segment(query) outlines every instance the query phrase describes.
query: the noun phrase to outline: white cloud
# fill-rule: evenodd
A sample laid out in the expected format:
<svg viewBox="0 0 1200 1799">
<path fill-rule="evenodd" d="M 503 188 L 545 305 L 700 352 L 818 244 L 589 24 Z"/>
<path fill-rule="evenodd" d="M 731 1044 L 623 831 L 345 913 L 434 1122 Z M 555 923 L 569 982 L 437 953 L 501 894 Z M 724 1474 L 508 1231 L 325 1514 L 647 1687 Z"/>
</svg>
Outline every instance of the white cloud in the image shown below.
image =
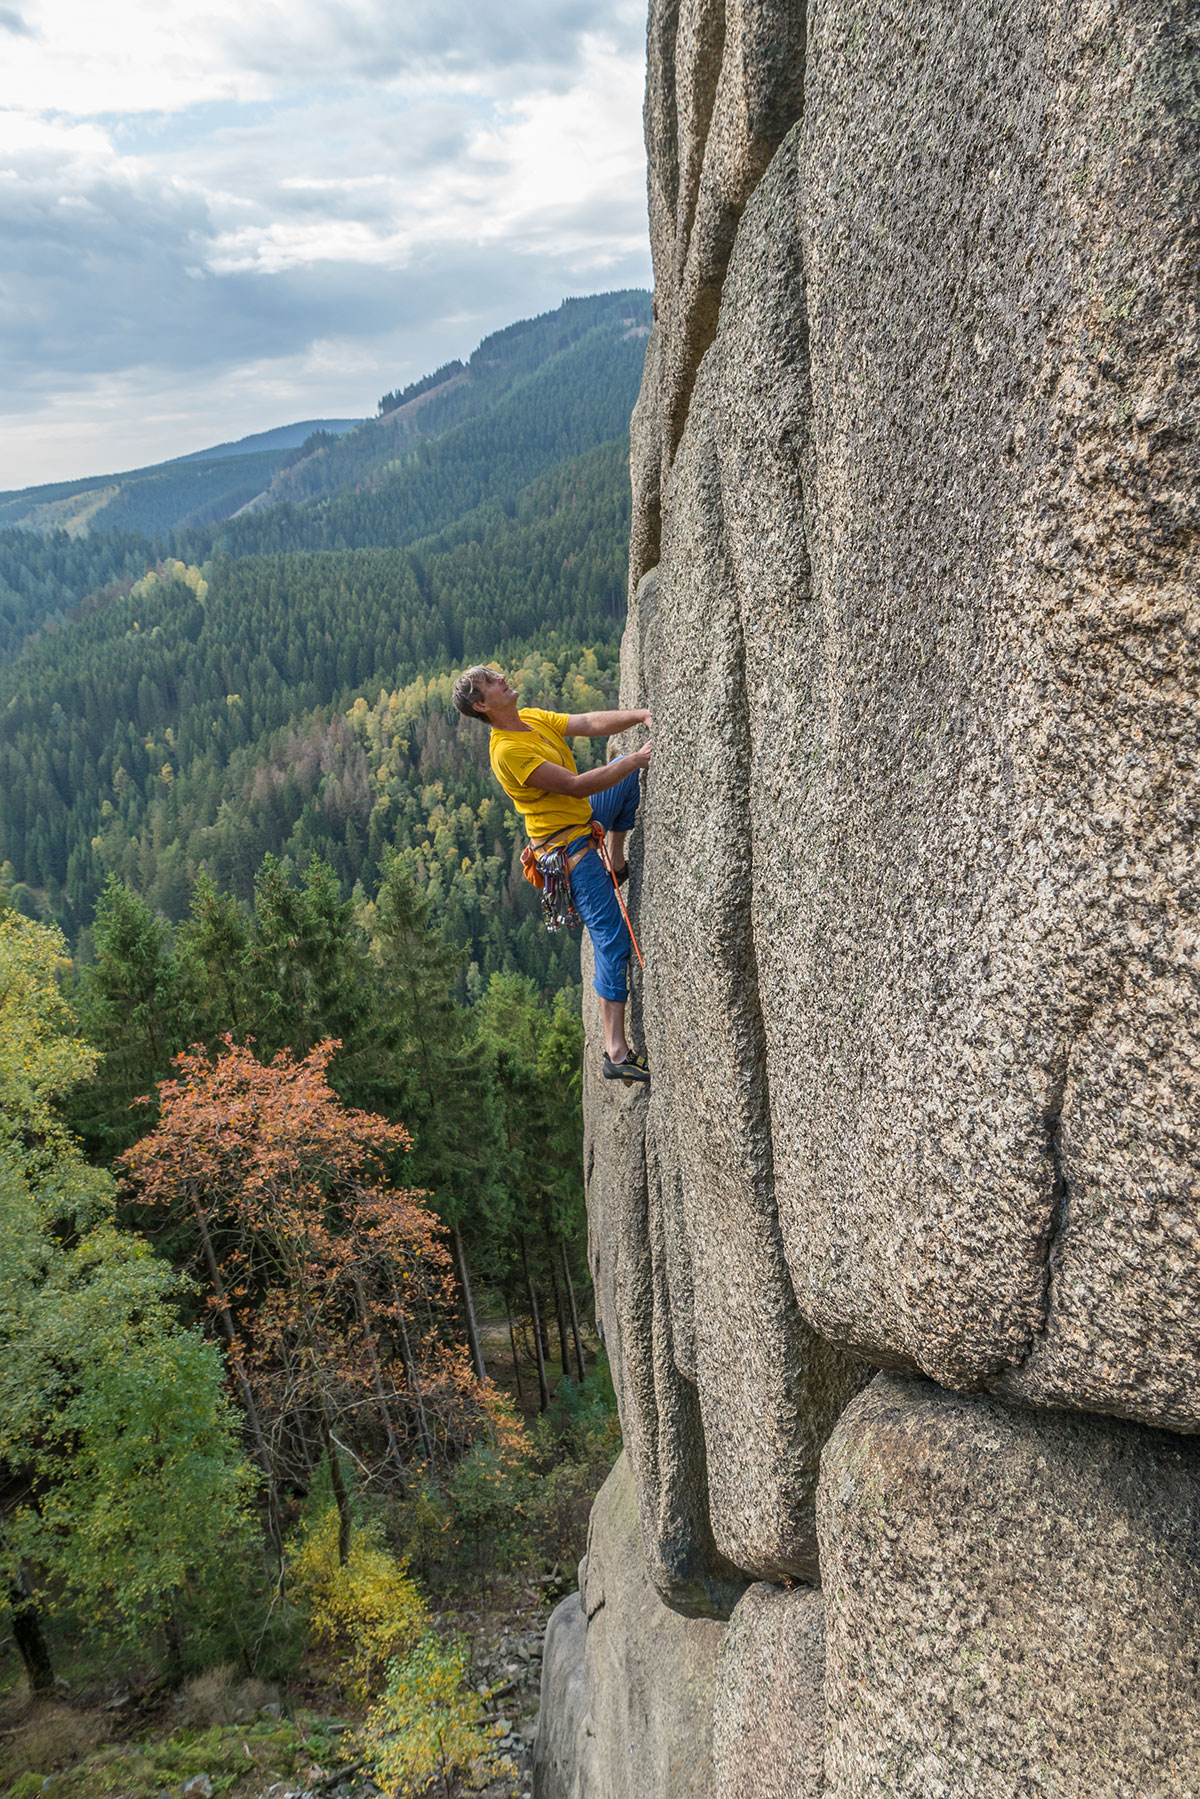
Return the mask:
<svg viewBox="0 0 1200 1799">
<path fill-rule="evenodd" d="M 627 0 L 601 7 L 597 0 L 512 0 L 504 7 L 491 0 L 403 0 L 197 0 L 32 0 L 21 9 L 0 5 L 0 22 L 16 39 L 6 47 L 0 105 L 19 95 L 25 106 L 74 114 L 172 112 L 213 101 L 273 101 L 300 85 L 345 83 L 391 85 L 401 92 L 437 80 L 487 94 L 564 79 L 578 68 L 583 40 L 597 31 L 625 55 L 641 56 L 645 10 Z"/>
<path fill-rule="evenodd" d="M 644 9 L 626 0 L 601 8 L 592 0 L 526 0 L 505 6 L 493 0 L 459 0 L 451 6 L 440 0 L 409 0 L 401 8 L 391 0 L 276 0 L 256 7 L 224 34 L 230 56 L 264 78 L 306 81 L 336 73 L 365 81 L 390 83 L 402 90 L 433 75 L 489 93 L 501 92 L 511 77 L 520 85 L 568 79 L 579 64 L 582 45 L 589 32 L 601 31 L 610 43 L 629 54 L 641 55 L 644 39 Z"/>
<path fill-rule="evenodd" d="M 18 95 L 25 107 L 74 115 L 174 110 L 218 99 L 250 100 L 269 96 L 271 87 L 259 72 L 230 55 L 227 38 L 238 28 L 238 0 L 83 0 L 35 0 L 23 9 L 28 33 L 7 46 L 0 96 L 7 105 Z"/>
<path fill-rule="evenodd" d="M 219 273 L 252 270 L 271 273 L 319 261 L 362 262 L 403 269 L 422 248 L 445 242 L 509 245 L 514 254 L 532 254 L 552 241 L 558 255 L 567 251 L 599 266 L 635 251 L 645 238 L 641 148 L 626 127 L 640 105 L 641 66 L 593 39 L 586 47 L 578 80 L 564 92 L 539 93 L 491 108 L 486 118 L 465 130 L 460 121 L 453 155 L 420 170 L 417 182 L 402 164 L 395 172 L 289 173 L 257 201 L 258 218 L 239 217 L 217 234 L 208 265 Z"/>
<path fill-rule="evenodd" d="M 127 0 L 101 8 L 71 0 L 40 0 L 15 14 L 31 35 L 5 34 L 0 116 L 0 235 L 6 247 L 0 294 L 1 487 L 142 462 L 296 417 L 369 411 L 377 394 L 472 346 L 480 334 L 577 293 L 648 281 L 641 132 L 642 7 L 589 0 L 529 0 L 499 10 L 488 0 L 461 0 L 454 11 L 384 0 L 288 0 L 286 7 L 257 0 Z"/>
</svg>

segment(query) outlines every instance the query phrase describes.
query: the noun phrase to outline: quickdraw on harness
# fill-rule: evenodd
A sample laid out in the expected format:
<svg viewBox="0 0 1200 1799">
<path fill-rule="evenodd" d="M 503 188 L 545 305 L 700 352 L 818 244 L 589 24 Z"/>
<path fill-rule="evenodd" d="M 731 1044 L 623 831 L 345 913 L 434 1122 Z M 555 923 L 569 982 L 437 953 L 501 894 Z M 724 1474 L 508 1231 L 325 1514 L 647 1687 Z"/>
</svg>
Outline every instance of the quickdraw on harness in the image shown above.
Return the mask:
<svg viewBox="0 0 1200 1799">
<path fill-rule="evenodd" d="M 545 839 L 537 846 L 530 844 L 523 850 L 521 860 L 525 878 L 540 892 L 543 917 L 547 930 L 574 929 L 582 922 L 573 902 L 570 877 L 576 866 L 593 848 L 597 849 L 612 879 L 618 903 L 640 964 L 644 969 L 644 959 L 604 843 L 605 830 L 598 820 L 592 820 L 588 838 L 572 851 L 570 843 L 579 841 L 574 825 L 552 835 L 567 838 L 562 844 L 554 844 L 553 837 Z"/>
</svg>

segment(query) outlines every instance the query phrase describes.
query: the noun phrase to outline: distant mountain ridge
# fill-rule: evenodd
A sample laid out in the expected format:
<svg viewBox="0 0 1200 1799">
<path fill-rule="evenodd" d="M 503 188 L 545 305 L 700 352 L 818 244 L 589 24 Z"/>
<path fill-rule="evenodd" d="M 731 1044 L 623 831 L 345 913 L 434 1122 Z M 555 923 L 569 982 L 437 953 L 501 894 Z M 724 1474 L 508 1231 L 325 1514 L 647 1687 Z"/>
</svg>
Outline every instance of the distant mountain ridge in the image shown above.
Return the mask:
<svg viewBox="0 0 1200 1799">
<path fill-rule="evenodd" d="M 173 532 L 202 530 L 245 512 L 261 512 L 279 504 L 304 505 L 386 478 L 407 449 L 495 408 L 509 394 L 599 333 L 613 341 L 627 338 L 637 346 L 650 328 L 650 298 L 640 289 L 567 300 L 556 310 L 506 327 L 483 339 L 466 364 L 452 363 L 397 393 L 383 395 L 381 416 L 358 421 L 344 419 L 299 421 L 141 468 L 0 492 L 0 532 L 17 529 L 47 534 L 62 530 L 75 537 L 118 530 L 167 539 Z M 486 497 L 485 483 L 468 504 Z"/>
<path fill-rule="evenodd" d="M 199 525 L 229 516 L 261 490 L 290 451 L 281 449 L 195 460 L 189 457 L 118 474 L 85 478 L 0 495 L 0 534 L 11 529 L 46 534 L 62 530 L 74 537 L 99 534 L 116 529 L 163 535 L 183 524 Z"/>
<path fill-rule="evenodd" d="M 143 481 L 184 465 L 249 458 L 264 454 L 280 456 L 301 445 L 316 432 L 341 434 L 362 422 L 357 419 L 319 419 L 294 422 L 162 461 L 153 465 L 0 491 L 0 528 L 55 529 L 61 525 L 50 509 L 60 507 L 67 516 L 77 516 L 83 524 L 91 521 L 82 517 L 88 501 L 119 491 L 123 484 Z M 66 510 L 72 501 L 80 502 L 78 513 L 72 515 Z"/>
<path fill-rule="evenodd" d="M 360 418 L 339 418 L 335 419 L 309 419 L 255 433 L 172 459 L 164 466 L 193 461 L 208 461 L 272 450 L 288 450 L 302 446 L 309 437 L 321 431 L 340 436 L 363 422 Z"/>
</svg>

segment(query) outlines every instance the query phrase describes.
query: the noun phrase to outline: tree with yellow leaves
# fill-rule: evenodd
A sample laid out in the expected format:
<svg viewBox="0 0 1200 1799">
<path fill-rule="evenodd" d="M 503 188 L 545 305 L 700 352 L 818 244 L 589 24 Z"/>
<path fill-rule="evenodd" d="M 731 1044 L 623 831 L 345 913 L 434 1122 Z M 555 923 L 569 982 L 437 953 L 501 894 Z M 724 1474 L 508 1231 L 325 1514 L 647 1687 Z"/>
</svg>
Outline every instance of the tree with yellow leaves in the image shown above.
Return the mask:
<svg viewBox="0 0 1200 1799">
<path fill-rule="evenodd" d="M 439 1782 L 446 1799 L 451 1799 L 453 1778 L 469 1789 L 485 1784 L 498 1773 L 516 1771 L 493 1764 L 485 1775 L 481 1761 L 493 1741 L 483 1723 L 483 1700 L 467 1685 L 468 1651 L 461 1638 L 444 1638 L 431 1629 L 425 1631 L 407 1654 L 390 1665 L 384 1697 L 369 1715 L 364 1733 L 367 1763 L 389 1799 L 415 1799 Z"/>
</svg>

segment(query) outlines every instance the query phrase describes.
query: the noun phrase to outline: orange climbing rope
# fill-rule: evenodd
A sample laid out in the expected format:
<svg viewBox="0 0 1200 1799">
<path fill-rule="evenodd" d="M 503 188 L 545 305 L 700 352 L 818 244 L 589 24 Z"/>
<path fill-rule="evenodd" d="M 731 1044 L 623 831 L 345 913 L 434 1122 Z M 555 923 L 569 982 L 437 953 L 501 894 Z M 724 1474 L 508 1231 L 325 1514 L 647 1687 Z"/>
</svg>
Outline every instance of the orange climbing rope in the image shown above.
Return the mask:
<svg viewBox="0 0 1200 1799">
<path fill-rule="evenodd" d="M 598 847 L 601 858 L 613 881 L 614 889 L 640 965 L 644 972 L 644 961 L 641 950 L 622 896 L 621 889 L 611 862 L 603 835 L 598 839 Z"/>
</svg>

